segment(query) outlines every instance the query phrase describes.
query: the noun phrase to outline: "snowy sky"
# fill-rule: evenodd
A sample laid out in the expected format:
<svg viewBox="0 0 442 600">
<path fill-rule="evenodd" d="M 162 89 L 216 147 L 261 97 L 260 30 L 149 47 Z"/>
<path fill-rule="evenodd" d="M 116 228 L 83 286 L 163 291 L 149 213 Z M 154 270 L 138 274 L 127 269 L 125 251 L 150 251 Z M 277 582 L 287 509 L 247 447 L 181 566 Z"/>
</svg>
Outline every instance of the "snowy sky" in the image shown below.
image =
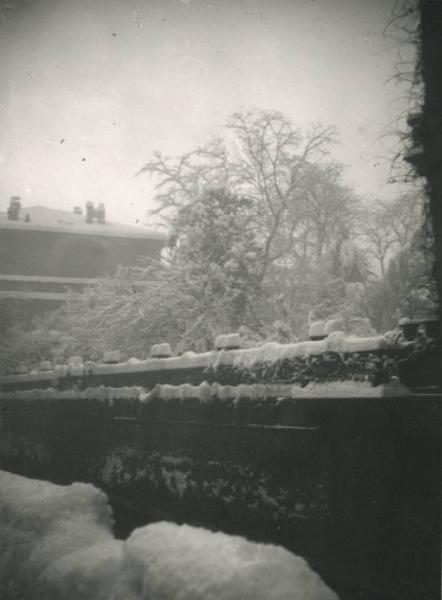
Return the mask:
<svg viewBox="0 0 442 600">
<path fill-rule="evenodd" d="M 17 3 L 0 25 L 0 209 L 5 209 L 12 194 L 21 195 L 25 205 L 39 204 L 71 210 L 73 205 L 84 205 L 87 200 L 104 201 L 110 218 L 131 223 L 145 220 L 146 211 L 153 207 L 151 182 L 147 176 L 133 177 L 156 148 L 168 154 L 178 154 L 206 141 L 231 112 L 243 108 L 264 108 L 280 110 L 301 126 L 317 121 L 338 126 L 341 142 L 334 155 L 347 166 L 346 178 L 360 194 L 389 196 L 396 191 L 386 184 L 388 165 L 379 159 L 385 152 L 385 142 L 380 137 L 398 109 L 393 102 L 398 91 L 385 83 L 393 71 L 396 50 L 382 34 L 395 0 L 9 0 Z"/>
</svg>

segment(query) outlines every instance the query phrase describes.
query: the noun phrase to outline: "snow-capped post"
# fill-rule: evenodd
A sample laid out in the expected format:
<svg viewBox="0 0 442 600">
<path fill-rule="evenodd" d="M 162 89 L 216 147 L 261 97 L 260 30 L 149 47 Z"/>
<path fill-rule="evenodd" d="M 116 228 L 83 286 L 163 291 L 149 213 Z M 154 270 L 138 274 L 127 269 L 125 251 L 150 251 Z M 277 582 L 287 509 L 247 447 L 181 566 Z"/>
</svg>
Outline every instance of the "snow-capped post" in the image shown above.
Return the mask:
<svg viewBox="0 0 442 600">
<path fill-rule="evenodd" d="M 241 349 L 242 345 L 241 337 L 239 333 L 229 333 L 231 334 L 218 335 L 215 340 L 215 346 L 216 350 L 228 350 Z"/>
<path fill-rule="evenodd" d="M 324 326 L 324 336 L 327 336 L 334 332 L 339 331 L 345 331 L 345 323 L 343 319 L 339 318 L 334 318 L 336 319 L 331 319 L 326 322 Z"/>
<path fill-rule="evenodd" d="M 68 367 L 67 365 L 59 364 L 54 366 L 54 373 L 56 376 L 57 377 L 64 377 L 67 375 L 68 371 Z"/>
<path fill-rule="evenodd" d="M 84 365 L 86 374 L 93 374 L 96 368 L 97 364 L 93 361 L 87 360 L 89 361 L 85 361 Z"/>
<path fill-rule="evenodd" d="M 104 205 L 101 201 L 98 205 L 97 209 L 95 211 L 95 216 L 99 224 L 105 224 L 105 207 Z"/>
<path fill-rule="evenodd" d="M 173 356 L 173 355 L 170 344 L 166 343 L 161 343 L 159 344 L 154 344 L 151 348 L 150 353 L 150 357 L 153 358 L 168 358 Z"/>
<path fill-rule="evenodd" d="M 311 323 L 309 329 L 309 336 L 310 340 L 314 341 L 318 341 L 324 339 L 326 336 L 324 332 L 324 329 L 325 321 L 321 320 L 319 320 Z"/>
<path fill-rule="evenodd" d="M 12 196 L 10 200 L 10 202 L 9 206 L 7 210 L 7 214 L 8 220 L 14 221 L 18 221 L 21 207 L 21 200 L 19 196 Z"/>
<path fill-rule="evenodd" d="M 70 376 L 80 376 L 84 375 L 84 365 L 82 356 L 71 356 L 68 361 L 68 372 Z"/>
<path fill-rule="evenodd" d="M 53 367 L 51 361 L 49 361 L 45 360 L 40 363 L 39 368 L 40 371 L 51 371 Z"/>
<path fill-rule="evenodd" d="M 90 224 L 93 223 L 94 213 L 94 206 L 92 201 L 87 201 L 86 204 L 86 223 Z"/>
<path fill-rule="evenodd" d="M 114 350 L 112 351 L 105 351 L 103 355 L 102 362 L 106 364 L 115 364 L 121 362 L 121 356 L 119 350 Z"/>
<path fill-rule="evenodd" d="M 11 373 L 16 375 L 20 375 L 27 374 L 29 371 L 29 369 L 27 365 L 23 363 L 22 363 L 12 369 L 11 368 Z"/>
</svg>

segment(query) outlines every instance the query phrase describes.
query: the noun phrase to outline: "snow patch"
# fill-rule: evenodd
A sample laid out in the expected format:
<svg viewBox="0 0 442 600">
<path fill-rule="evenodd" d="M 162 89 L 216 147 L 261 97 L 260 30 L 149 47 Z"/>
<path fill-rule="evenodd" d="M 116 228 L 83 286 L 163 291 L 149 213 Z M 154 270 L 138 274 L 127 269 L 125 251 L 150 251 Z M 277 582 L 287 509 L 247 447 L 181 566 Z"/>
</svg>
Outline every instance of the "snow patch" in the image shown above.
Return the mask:
<svg viewBox="0 0 442 600">
<path fill-rule="evenodd" d="M 89 484 L 75 483 L 66 487 L 29 479 L 0 471 L 0 593 L 6 598 L 9 590 L 14 590 L 16 597 L 31 597 L 37 600 L 157 600 L 171 599 L 182 600 L 337 600 L 336 596 L 310 568 L 304 560 L 277 546 L 250 542 L 243 538 L 184 525 L 162 522 L 136 529 L 126 541 L 115 540 L 111 532 L 111 513 L 105 494 Z"/>
<path fill-rule="evenodd" d="M 180 526 L 162 522 L 135 531 L 128 540 L 124 557 L 132 566 L 131 572 L 136 575 L 141 584 L 142 598 L 188 600 L 257 600 L 261 599 L 286 600 L 337 600 L 337 596 L 329 590 L 303 559 L 292 554 L 280 547 L 250 542 L 243 538 L 209 531 L 184 525 Z"/>
<path fill-rule="evenodd" d="M 355 381 L 335 381 L 337 382 L 319 383 L 312 383 L 303 388 L 298 386 L 292 386 L 290 394 L 290 398 L 319 398 L 323 397 L 334 398 L 373 398 L 407 396 L 412 395 L 409 389 L 397 382 L 394 382 L 373 387 L 368 381 L 359 382 Z"/>
</svg>

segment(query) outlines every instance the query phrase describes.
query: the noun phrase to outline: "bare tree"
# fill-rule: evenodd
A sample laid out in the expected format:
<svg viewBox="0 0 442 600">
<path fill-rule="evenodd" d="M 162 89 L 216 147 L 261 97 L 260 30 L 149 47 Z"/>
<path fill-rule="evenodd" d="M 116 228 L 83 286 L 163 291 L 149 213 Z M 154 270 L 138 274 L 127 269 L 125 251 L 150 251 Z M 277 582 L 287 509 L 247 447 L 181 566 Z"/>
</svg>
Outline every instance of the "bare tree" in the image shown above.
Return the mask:
<svg viewBox="0 0 442 600">
<path fill-rule="evenodd" d="M 359 206 L 360 202 L 351 189 L 341 184 L 342 166 L 334 163 L 319 166 L 310 164 L 307 174 L 307 179 L 301 223 L 304 231 L 304 240 L 303 255 L 316 262 L 320 260 L 326 255 L 331 253 L 336 242 L 341 236 L 343 232 L 349 233 L 354 231 L 360 215 Z"/>
<path fill-rule="evenodd" d="M 157 177 L 157 213 L 161 213 L 171 225 L 176 210 L 195 199 L 203 188 L 224 188 L 254 201 L 255 210 L 251 213 L 258 236 L 262 243 L 261 266 L 261 281 L 265 278 L 270 265 L 290 253 L 296 253 L 298 246 L 306 243 L 306 221 L 312 212 L 308 202 L 315 192 L 312 187 L 312 165 L 317 164 L 326 156 L 335 140 L 335 129 L 317 124 L 304 133 L 279 112 L 267 111 L 248 111 L 233 114 L 226 124 L 224 137 L 214 139 L 205 146 L 177 158 L 166 157 L 158 152 L 139 172 L 146 172 Z"/>
<path fill-rule="evenodd" d="M 423 200 L 422 193 L 410 192 L 392 201 L 378 201 L 367 208 L 360 222 L 359 229 L 365 241 L 368 254 L 376 263 L 382 277 L 386 275 L 389 262 L 395 255 L 409 244 L 414 234 L 423 225 Z"/>
</svg>

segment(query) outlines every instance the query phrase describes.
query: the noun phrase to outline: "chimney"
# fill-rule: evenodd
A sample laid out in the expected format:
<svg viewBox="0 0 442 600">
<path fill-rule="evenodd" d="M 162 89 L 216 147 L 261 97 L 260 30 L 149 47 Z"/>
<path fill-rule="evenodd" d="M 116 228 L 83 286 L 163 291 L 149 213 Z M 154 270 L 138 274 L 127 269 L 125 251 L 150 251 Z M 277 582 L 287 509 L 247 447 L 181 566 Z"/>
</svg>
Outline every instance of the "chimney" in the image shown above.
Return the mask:
<svg viewBox="0 0 442 600">
<path fill-rule="evenodd" d="M 7 210 L 8 221 L 9 220 L 14 221 L 18 221 L 19 219 L 19 215 L 21 206 L 20 197 L 16 196 L 12 196 L 10 200 L 10 204 Z"/>
<path fill-rule="evenodd" d="M 97 222 L 104 225 L 105 223 L 105 207 L 103 203 L 99 203 L 99 204 L 95 212 L 95 217 L 96 215 Z"/>
<path fill-rule="evenodd" d="M 86 204 L 86 223 L 92 224 L 95 220 L 99 223 L 105 225 L 105 207 L 103 203 L 98 204 L 97 208 L 95 208 L 93 203 L 89 200 Z"/>
<path fill-rule="evenodd" d="M 93 203 L 91 201 L 87 201 L 89 202 L 86 202 L 86 223 L 90 224 L 93 222 L 94 216 L 94 212 L 95 212 Z"/>
</svg>

